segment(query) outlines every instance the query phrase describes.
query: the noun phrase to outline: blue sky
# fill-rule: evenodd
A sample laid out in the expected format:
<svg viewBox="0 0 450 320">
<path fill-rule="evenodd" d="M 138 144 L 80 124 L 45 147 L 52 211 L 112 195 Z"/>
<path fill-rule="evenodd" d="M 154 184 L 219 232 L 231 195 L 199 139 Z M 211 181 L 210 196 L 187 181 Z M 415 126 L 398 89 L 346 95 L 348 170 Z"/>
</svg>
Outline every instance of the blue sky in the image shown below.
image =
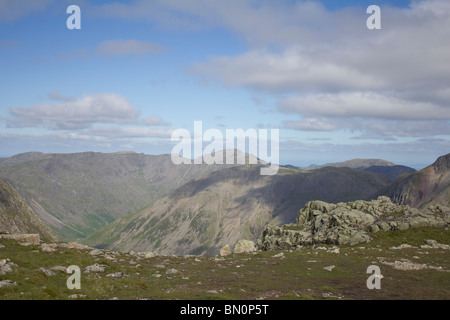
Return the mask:
<svg viewBox="0 0 450 320">
<path fill-rule="evenodd" d="M 280 129 L 280 163 L 304 166 L 357 158 L 381 158 L 420 169 L 450 151 L 450 2 L 442 0 L 406 1 L 276 1 L 234 0 L 230 1 L 196 0 L 112 1 L 0 0 L 0 157 L 30 151 L 62 153 L 86 151 L 111 152 L 129 150 L 151 154 L 170 153 L 174 143 L 170 141 L 172 131 L 181 127 L 192 131 L 194 121 L 203 121 L 203 129 Z M 366 8 L 373 3 L 381 7 L 381 30 L 368 30 Z M 81 30 L 68 30 L 66 8 L 73 3 L 81 8 Z"/>
</svg>

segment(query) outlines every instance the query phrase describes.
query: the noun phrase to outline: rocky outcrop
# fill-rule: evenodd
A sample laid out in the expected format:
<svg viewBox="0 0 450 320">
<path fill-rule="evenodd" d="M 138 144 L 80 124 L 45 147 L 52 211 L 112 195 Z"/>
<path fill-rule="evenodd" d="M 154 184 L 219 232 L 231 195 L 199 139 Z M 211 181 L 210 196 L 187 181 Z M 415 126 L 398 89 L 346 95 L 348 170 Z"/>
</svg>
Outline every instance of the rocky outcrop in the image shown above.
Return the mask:
<svg viewBox="0 0 450 320">
<path fill-rule="evenodd" d="M 380 196 L 377 200 L 367 201 L 360 200 L 353 202 L 333 204 L 320 201 L 309 201 L 304 208 L 298 212 L 296 223 L 280 226 L 268 226 L 262 233 L 257 243 L 258 250 L 294 249 L 300 246 L 318 244 L 352 245 L 372 240 L 371 233 L 395 230 L 405 230 L 410 228 L 431 226 L 432 227 L 444 227 L 450 223 L 450 208 L 438 205 L 431 205 L 425 210 L 420 210 L 404 205 L 393 204 L 388 197 Z"/>
<path fill-rule="evenodd" d="M 39 246 L 40 242 L 40 238 L 39 234 L 0 234 L 0 239 L 9 239 L 14 240 L 26 246 L 29 245 L 35 246 Z"/>
<path fill-rule="evenodd" d="M 0 233 L 19 234 L 37 234 L 38 239 L 37 242 L 30 241 L 35 245 L 39 245 L 39 237 L 44 240 L 49 241 L 56 241 L 57 237 L 49 228 L 28 205 L 25 201 L 19 194 L 7 181 L 0 179 Z M 25 243 L 29 241 L 21 241 Z"/>
</svg>

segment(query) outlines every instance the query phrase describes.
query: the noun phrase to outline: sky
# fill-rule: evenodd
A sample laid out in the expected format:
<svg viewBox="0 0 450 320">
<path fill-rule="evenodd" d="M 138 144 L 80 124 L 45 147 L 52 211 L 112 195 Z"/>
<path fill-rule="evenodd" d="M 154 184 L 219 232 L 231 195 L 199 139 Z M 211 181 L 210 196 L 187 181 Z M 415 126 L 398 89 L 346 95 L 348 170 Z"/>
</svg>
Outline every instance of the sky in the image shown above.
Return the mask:
<svg viewBox="0 0 450 320">
<path fill-rule="evenodd" d="M 193 133 L 195 121 L 202 121 L 203 130 L 216 129 L 225 134 L 227 129 L 279 130 L 279 162 L 302 167 L 357 158 L 378 158 L 421 169 L 450 151 L 450 0 L 387 1 L 358 1 L 180 0 L 91 1 L 61 0 L 0 0 L 0 156 L 4 157 L 30 151 L 53 153 L 134 151 L 147 154 L 170 153 L 176 143 L 170 138 L 175 129 L 184 129 Z M 369 5 L 378 5 L 380 9 L 380 29 L 369 29 L 366 25 L 372 14 L 366 12 Z M 66 10 L 71 4 L 80 7 L 80 29 L 68 29 L 67 24 L 73 13 Z"/>
</svg>

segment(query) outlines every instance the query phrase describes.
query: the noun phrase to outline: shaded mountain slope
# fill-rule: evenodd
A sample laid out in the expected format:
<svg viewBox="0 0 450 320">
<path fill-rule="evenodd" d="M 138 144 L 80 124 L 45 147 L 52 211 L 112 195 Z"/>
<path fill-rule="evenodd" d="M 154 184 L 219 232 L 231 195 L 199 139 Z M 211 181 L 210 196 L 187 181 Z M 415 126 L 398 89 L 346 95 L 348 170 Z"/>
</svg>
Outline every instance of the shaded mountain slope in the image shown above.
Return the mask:
<svg viewBox="0 0 450 320">
<path fill-rule="evenodd" d="M 46 241 L 56 241 L 57 237 L 30 208 L 16 191 L 12 188 L 10 184 L 0 178 L 0 232 L 17 233 L 35 233 L 40 235 L 40 238 Z"/>
<path fill-rule="evenodd" d="M 368 171 L 385 174 L 389 179 L 393 180 L 400 176 L 404 174 L 408 174 L 416 172 L 416 170 L 412 168 L 406 166 L 400 165 L 396 165 L 392 166 L 374 166 L 359 168 L 362 170 Z"/>
<path fill-rule="evenodd" d="M 400 204 L 405 204 L 417 208 L 423 208 L 431 204 L 438 204 L 450 206 L 450 153 L 440 157 L 431 165 L 421 170 L 406 176 L 402 176 L 397 179 L 388 187 L 379 193 L 389 196 L 394 201 Z"/>
<path fill-rule="evenodd" d="M 232 245 L 241 238 L 256 239 L 268 223 L 286 223 L 294 220 L 297 212 L 309 200 L 320 200 L 334 202 L 364 199 L 389 183 L 385 175 L 345 168 L 335 168 L 329 167 L 312 171 L 303 171 L 282 167 L 276 176 L 260 176 L 260 165 L 246 165 L 214 172 L 186 183 L 152 205 L 142 211 L 120 219 L 112 223 L 85 239 L 85 244 L 111 249 L 125 251 L 154 251 L 164 254 L 217 254 L 218 250 L 227 243 Z"/>
</svg>

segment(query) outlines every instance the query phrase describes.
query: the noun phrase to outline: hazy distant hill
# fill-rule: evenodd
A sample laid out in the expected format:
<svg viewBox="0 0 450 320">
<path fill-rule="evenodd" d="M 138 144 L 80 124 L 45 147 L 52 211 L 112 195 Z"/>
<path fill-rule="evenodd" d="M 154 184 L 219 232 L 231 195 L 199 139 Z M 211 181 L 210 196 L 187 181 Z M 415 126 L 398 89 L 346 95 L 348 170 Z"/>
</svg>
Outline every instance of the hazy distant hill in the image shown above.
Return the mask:
<svg viewBox="0 0 450 320">
<path fill-rule="evenodd" d="M 446 206 L 450 206 L 450 153 L 440 157 L 431 165 L 421 170 L 406 176 L 402 176 L 397 179 L 388 187 L 384 190 L 379 192 L 388 196 L 396 202 L 402 204 L 406 204 L 417 208 L 426 206 L 430 204 L 441 204 Z"/>
<path fill-rule="evenodd" d="M 228 165 L 173 165 L 170 155 L 160 155 L 156 156 L 125 152 L 108 154 L 91 152 L 68 154 L 47 154 L 31 152 L 4 159 L 0 164 L 0 177 L 8 179 L 41 219 L 55 231 L 62 240 L 72 240 L 85 237 L 99 228 L 118 218 L 143 209 L 156 200 L 193 178 L 212 171 L 226 168 Z"/>
<path fill-rule="evenodd" d="M 313 164 L 303 169 L 308 170 L 313 170 L 322 168 L 327 167 L 346 167 L 355 169 L 360 168 L 366 168 L 376 166 L 395 166 L 395 164 L 391 162 L 385 160 L 379 159 L 361 159 L 357 158 L 359 159 L 353 159 L 341 162 L 332 163 L 328 163 L 323 165 L 317 165 Z"/>
<path fill-rule="evenodd" d="M 0 232 L 19 233 L 36 233 L 40 235 L 41 239 L 48 241 L 56 241 L 57 237 L 30 208 L 16 191 L 4 180 L 0 179 Z"/>
<path fill-rule="evenodd" d="M 298 210 L 309 200 L 320 200 L 334 202 L 364 199 L 388 184 L 388 178 L 380 174 L 344 168 L 327 167 L 319 170 L 303 171 L 282 167 L 276 176 L 261 176 L 258 165 L 246 165 L 214 172 L 188 182 L 142 211 L 120 219 L 99 230 L 84 241 L 86 244 L 124 251 L 154 251 L 165 254 L 217 254 L 218 250 L 226 244 L 234 245 L 237 240 L 243 238 L 255 239 L 269 222 L 278 223 L 286 223 L 294 220 Z"/>
</svg>

